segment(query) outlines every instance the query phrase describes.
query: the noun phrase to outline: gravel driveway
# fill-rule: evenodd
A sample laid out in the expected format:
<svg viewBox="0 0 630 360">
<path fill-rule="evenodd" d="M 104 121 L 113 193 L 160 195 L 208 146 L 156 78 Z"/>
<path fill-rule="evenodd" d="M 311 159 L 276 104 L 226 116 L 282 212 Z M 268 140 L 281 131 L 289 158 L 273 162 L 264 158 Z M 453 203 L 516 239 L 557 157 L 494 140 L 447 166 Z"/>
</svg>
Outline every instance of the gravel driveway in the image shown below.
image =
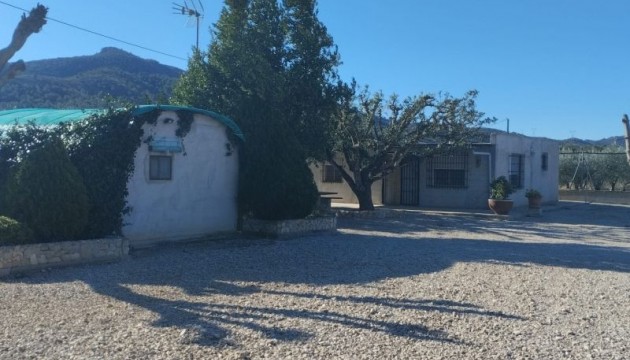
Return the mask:
<svg viewBox="0 0 630 360">
<path fill-rule="evenodd" d="M 401 212 L 398 217 L 373 219 L 339 219 L 340 233 L 283 240 L 235 239 L 181 245 L 137 252 L 121 263 L 66 268 L 0 281 L 0 359 L 260 359 L 626 359 L 630 358 L 630 207 L 564 203 L 538 218 L 517 217 L 507 222 L 489 217 L 422 211 Z"/>
</svg>

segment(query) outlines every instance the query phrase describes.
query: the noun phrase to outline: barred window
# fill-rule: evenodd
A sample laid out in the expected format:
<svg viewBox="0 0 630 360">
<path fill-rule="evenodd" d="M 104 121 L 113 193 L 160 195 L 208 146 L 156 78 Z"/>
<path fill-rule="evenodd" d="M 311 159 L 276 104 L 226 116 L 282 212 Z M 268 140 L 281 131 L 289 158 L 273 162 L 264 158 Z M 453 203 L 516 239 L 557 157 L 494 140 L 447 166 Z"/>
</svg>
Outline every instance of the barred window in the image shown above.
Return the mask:
<svg viewBox="0 0 630 360">
<path fill-rule="evenodd" d="M 444 155 L 437 155 L 427 158 L 426 162 L 427 180 L 427 187 L 438 188 L 468 188 L 468 153 L 458 153 L 460 154 Z"/>
<path fill-rule="evenodd" d="M 548 152 L 547 154 L 546 152 L 541 154 L 541 167 L 543 171 L 549 170 L 548 169 Z"/>
<path fill-rule="evenodd" d="M 163 155 L 150 155 L 149 174 L 149 180 L 172 180 L 172 157 Z"/>
<path fill-rule="evenodd" d="M 509 172 L 509 180 L 511 184 L 514 188 L 518 189 L 523 187 L 524 179 L 524 155 L 520 154 L 512 154 L 509 158 L 509 165 L 510 163 Z"/>
<path fill-rule="evenodd" d="M 341 173 L 334 165 L 327 163 L 323 165 L 322 172 L 322 181 L 325 183 L 340 183 L 343 181 L 342 178 Z"/>
</svg>

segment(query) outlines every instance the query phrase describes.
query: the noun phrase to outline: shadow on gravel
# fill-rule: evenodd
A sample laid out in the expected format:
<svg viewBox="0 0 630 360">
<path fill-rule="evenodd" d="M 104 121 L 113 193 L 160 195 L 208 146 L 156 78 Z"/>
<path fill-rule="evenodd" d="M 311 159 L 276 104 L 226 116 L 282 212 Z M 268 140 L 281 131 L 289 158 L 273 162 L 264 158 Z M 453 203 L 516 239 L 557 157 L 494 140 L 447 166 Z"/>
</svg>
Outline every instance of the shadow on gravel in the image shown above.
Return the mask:
<svg viewBox="0 0 630 360">
<path fill-rule="evenodd" d="M 153 326 L 200 330 L 191 342 L 206 346 L 240 346 L 231 342 L 229 328 L 234 326 L 249 329 L 275 341 L 289 342 L 306 340 L 314 336 L 308 328 L 291 326 L 291 319 L 305 319 L 357 329 L 368 329 L 394 336 L 443 342 L 466 343 L 439 329 L 430 329 L 420 324 L 407 324 L 383 319 L 368 313 L 362 316 L 337 311 L 334 305 L 393 308 L 426 312 L 443 312 L 505 319 L 509 321 L 525 320 L 516 315 L 485 309 L 473 304 L 441 299 L 400 299 L 389 296 L 371 296 L 331 295 L 325 287 L 346 284 L 365 284 L 389 278 L 412 276 L 442 271 L 459 262 L 488 262 L 515 265 L 535 264 L 579 269 L 630 272 L 630 249 L 571 243 L 540 243 L 516 241 L 491 241 L 475 239 L 436 239 L 414 234 L 428 229 L 448 232 L 450 227 L 466 225 L 473 232 L 504 231 L 506 226 L 523 231 L 524 222 L 502 222 L 473 219 L 448 219 L 424 216 L 412 221 L 385 219 L 341 221 L 341 227 L 352 225 L 354 229 L 375 231 L 331 236 L 317 236 L 281 241 L 242 239 L 222 240 L 206 243 L 192 243 L 136 253 L 130 260 L 115 264 L 69 268 L 9 281 L 25 283 L 85 282 L 97 293 L 149 310 L 160 317 Z M 270 290 L 264 289 L 264 283 L 307 284 L 305 292 Z M 273 307 L 256 305 L 255 297 L 244 306 L 236 300 L 249 296 L 278 297 Z M 319 310 L 300 306 L 300 300 L 314 298 L 325 305 Z M 163 295 L 157 290 L 144 292 L 144 287 L 167 287 L 171 293 Z M 212 298 L 213 294 L 227 296 L 228 300 L 219 301 Z M 544 232 L 541 236 L 568 236 Z M 178 296 L 172 292 L 182 291 L 185 296 Z M 243 286 L 239 282 L 257 284 Z"/>
<path fill-rule="evenodd" d="M 523 234 L 553 239 L 578 240 L 605 240 L 619 243 L 630 244 L 628 236 L 618 237 L 610 236 L 610 229 L 630 230 L 630 206 L 579 203 L 573 202 L 560 202 L 557 206 L 545 208 L 541 217 L 525 217 L 526 208 L 514 212 L 521 213 L 508 221 L 496 219 L 486 213 L 481 216 L 475 214 L 440 212 L 435 213 L 418 211 L 404 212 L 397 218 L 375 218 L 365 219 L 341 218 L 338 222 L 340 228 L 349 228 L 398 234 L 419 233 L 430 231 L 440 231 L 459 230 L 479 234 L 497 234 L 511 240 L 521 240 Z M 581 228 L 587 228 L 588 232 L 573 231 L 568 234 L 567 227 L 574 225 Z M 538 223 L 548 225 L 543 229 L 536 228 Z M 554 229 L 553 224 L 561 225 Z"/>
</svg>

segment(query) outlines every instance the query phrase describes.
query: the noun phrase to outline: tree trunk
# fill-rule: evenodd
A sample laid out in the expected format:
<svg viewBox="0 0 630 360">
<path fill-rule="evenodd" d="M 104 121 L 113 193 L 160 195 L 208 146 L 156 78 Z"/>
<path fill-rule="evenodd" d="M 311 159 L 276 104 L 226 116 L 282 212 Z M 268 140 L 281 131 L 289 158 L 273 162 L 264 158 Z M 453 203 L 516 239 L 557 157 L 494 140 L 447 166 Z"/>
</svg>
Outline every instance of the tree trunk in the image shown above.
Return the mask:
<svg viewBox="0 0 630 360">
<path fill-rule="evenodd" d="M 359 202 L 359 210 L 363 211 L 366 210 L 374 210 L 374 207 L 372 198 L 371 183 L 370 186 L 367 186 L 363 189 L 357 189 L 355 192 Z"/>
<path fill-rule="evenodd" d="M 46 19 L 48 8 L 40 4 L 39 4 L 30 11 L 29 16 L 23 15 L 14 32 L 11 41 L 7 47 L 0 49 L 0 71 L 2 79 L 0 86 L 17 75 L 18 72 L 24 71 L 24 62 L 13 67 L 7 72 L 3 72 L 4 67 L 17 51 L 19 51 L 25 43 L 29 36 L 40 31 L 44 24 L 46 24 Z"/>
</svg>

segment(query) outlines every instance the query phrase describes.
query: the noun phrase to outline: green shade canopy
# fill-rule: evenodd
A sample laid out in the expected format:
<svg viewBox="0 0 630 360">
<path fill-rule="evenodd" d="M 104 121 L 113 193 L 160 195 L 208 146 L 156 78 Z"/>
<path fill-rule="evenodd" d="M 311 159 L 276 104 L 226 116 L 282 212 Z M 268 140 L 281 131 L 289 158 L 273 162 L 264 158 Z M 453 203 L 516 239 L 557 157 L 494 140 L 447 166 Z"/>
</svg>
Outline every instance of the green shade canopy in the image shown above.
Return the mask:
<svg viewBox="0 0 630 360">
<path fill-rule="evenodd" d="M 57 125 L 62 122 L 71 121 L 76 121 L 84 119 L 92 115 L 102 113 L 105 111 L 101 109 L 62 109 L 30 108 L 20 109 L 4 110 L 0 111 L 0 126 L 9 126 L 16 123 L 23 124 L 31 121 L 40 126 L 50 126 Z"/>
<path fill-rule="evenodd" d="M 82 120 L 93 115 L 103 114 L 107 111 L 103 109 L 57 109 L 35 108 L 27 108 L 23 109 L 0 110 L 0 127 L 14 125 L 15 123 L 24 124 L 31 121 L 37 125 L 44 126 L 55 126 L 62 122 L 75 121 Z M 237 124 L 227 117 L 211 111 L 190 107 L 167 105 L 139 105 L 133 111 L 133 115 L 140 115 L 154 110 L 169 111 L 187 111 L 196 114 L 200 114 L 208 116 L 223 124 L 231 130 L 235 136 L 244 141 L 244 136 Z"/>
</svg>

